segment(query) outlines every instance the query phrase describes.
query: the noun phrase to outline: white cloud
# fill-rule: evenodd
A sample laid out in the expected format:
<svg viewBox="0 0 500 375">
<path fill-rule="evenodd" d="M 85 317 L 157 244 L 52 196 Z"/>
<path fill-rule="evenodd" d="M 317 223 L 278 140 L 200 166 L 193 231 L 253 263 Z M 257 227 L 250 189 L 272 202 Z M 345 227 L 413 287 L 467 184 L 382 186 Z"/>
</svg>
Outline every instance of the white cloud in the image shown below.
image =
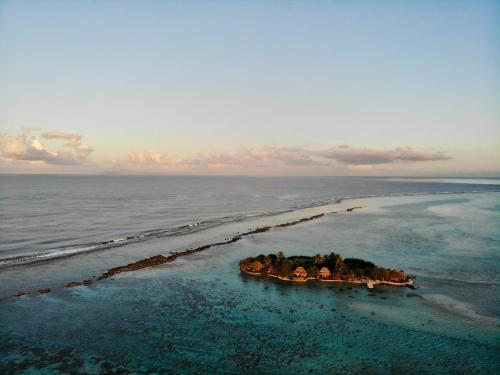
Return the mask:
<svg viewBox="0 0 500 375">
<path fill-rule="evenodd" d="M 62 146 L 71 147 L 77 145 L 81 143 L 82 136 L 78 134 L 72 133 L 68 133 L 57 131 L 49 131 L 51 132 L 46 132 L 41 134 L 42 137 L 48 139 L 63 139 L 68 141 L 69 142 L 65 144 Z"/>
<path fill-rule="evenodd" d="M 299 170 L 305 173 L 315 170 L 319 174 L 317 167 L 328 173 L 328 168 L 340 170 L 365 172 L 379 170 L 389 165 L 405 164 L 446 160 L 451 158 L 443 153 L 420 149 L 415 147 L 400 147 L 389 149 L 356 148 L 348 145 L 342 145 L 325 149 L 315 149 L 303 147 L 261 146 L 244 148 L 231 152 L 225 151 L 202 152 L 180 158 L 160 151 L 141 150 L 130 152 L 127 157 L 113 163 L 114 167 L 125 170 L 169 170 L 184 173 L 224 170 L 235 172 L 246 172 L 254 173 L 258 169 L 270 171 Z M 40 130 L 26 129 L 23 133 L 16 135 L 0 135 L 0 149 L 5 161 L 25 161 L 34 165 L 79 165 L 84 163 L 93 151 L 91 147 L 83 143 L 81 134 L 53 131 L 40 133 Z M 45 139 L 48 144 L 42 144 Z"/>
<path fill-rule="evenodd" d="M 262 146 L 263 147 L 243 148 L 235 152 L 219 152 L 199 153 L 192 157 L 180 158 L 175 160 L 170 158 L 165 154 L 160 152 L 138 151 L 134 151 L 128 155 L 127 162 L 134 164 L 153 165 L 176 166 L 215 166 L 266 167 L 279 165 L 296 166 L 323 166 L 330 163 L 327 161 L 317 159 L 310 151 L 295 147 L 286 147 Z"/>
<path fill-rule="evenodd" d="M 412 162 L 442 160 L 450 159 L 445 154 L 429 152 L 410 147 L 392 149 L 388 150 L 359 149 L 344 145 L 333 148 L 324 150 L 315 150 L 299 147 L 288 147 L 264 146 L 249 148 L 243 148 L 235 152 L 221 152 L 199 153 L 191 157 L 173 159 L 160 152 L 136 151 L 129 154 L 127 161 L 132 164 L 153 165 L 175 167 L 195 167 L 219 167 L 224 166 L 245 168 L 290 166 L 301 167 L 330 167 L 334 161 L 351 167 L 358 166 L 360 168 L 349 168 L 353 170 L 370 170 L 372 165 L 385 164 L 396 162 Z"/>
<path fill-rule="evenodd" d="M 393 149 L 385 150 L 361 148 L 353 148 L 349 146 L 343 145 L 338 147 L 325 150 L 318 151 L 317 155 L 327 159 L 331 159 L 349 165 L 363 165 L 386 164 L 401 161 L 412 162 L 429 161 L 446 160 L 451 158 L 444 154 L 422 150 L 414 147 L 400 147 Z"/>
<path fill-rule="evenodd" d="M 72 134 L 61 132 L 48 132 L 41 135 L 44 139 L 67 140 L 68 142 L 62 145 L 63 149 L 52 150 L 44 146 L 36 136 L 32 134 L 33 129 L 28 129 L 19 135 L 0 135 L 0 149 L 4 158 L 10 160 L 21 160 L 33 162 L 43 162 L 47 164 L 62 165 L 78 165 L 83 163 L 93 151 L 91 147 L 81 142 L 81 136 L 77 134 Z"/>
<path fill-rule="evenodd" d="M 159 152 L 138 151 L 134 151 L 129 153 L 128 158 L 128 162 L 134 164 L 139 164 L 162 165 L 168 165 L 174 162 L 168 158 L 166 154 Z"/>
</svg>

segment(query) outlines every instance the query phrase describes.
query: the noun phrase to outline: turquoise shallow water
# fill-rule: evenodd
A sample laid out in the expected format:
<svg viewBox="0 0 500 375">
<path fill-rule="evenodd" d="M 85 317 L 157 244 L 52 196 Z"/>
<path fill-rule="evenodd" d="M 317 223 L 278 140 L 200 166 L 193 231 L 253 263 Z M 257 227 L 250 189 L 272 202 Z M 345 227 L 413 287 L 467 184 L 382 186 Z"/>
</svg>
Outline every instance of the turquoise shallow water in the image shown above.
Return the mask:
<svg viewBox="0 0 500 375">
<path fill-rule="evenodd" d="M 0 373 L 7 373 L 262 373 L 274 374 L 297 373 L 410 373 L 463 374 L 496 373 L 500 372 L 500 232 L 499 193 L 365 199 L 366 208 L 349 214 L 329 215 L 320 220 L 256 235 L 233 244 L 210 249 L 165 266 L 129 273 L 88 287 L 58 288 L 48 295 L 5 299 L 0 302 Z M 240 275 L 237 265 L 242 257 L 279 250 L 291 254 L 311 254 L 333 250 L 347 257 L 360 257 L 388 267 L 399 267 L 416 276 L 421 288 L 415 290 L 387 286 L 368 291 L 365 287 L 322 283 L 290 284 Z M 80 269 L 90 272 L 102 255 L 90 254 L 67 263 L 38 266 L 31 278 L 36 281 L 38 271 L 46 282 L 72 281 L 60 275 Z M 3 294 L 14 285 L 13 276 L 22 277 L 24 270 L 4 272 Z M 167 242 L 158 241 L 147 245 L 158 252 L 167 246 Z"/>
</svg>

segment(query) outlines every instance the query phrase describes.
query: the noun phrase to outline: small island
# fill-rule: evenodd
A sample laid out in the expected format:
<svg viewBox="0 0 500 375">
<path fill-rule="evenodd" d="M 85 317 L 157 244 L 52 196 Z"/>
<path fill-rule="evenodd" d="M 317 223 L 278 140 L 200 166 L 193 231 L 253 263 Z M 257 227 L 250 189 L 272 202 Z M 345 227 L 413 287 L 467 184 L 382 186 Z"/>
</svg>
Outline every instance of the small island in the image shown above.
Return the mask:
<svg viewBox="0 0 500 375">
<path fill-rule="evenodd" d="M 294 256 L 286 257 L 282 251 L 275 254 L 261 255 L 246 258 L 240 262 L 240 269 L 243 273 L 255 276 L 264 276 L 292 282 L 304 282 L 312 280 L 317 280 L 323 282 L 336 282 L 364 284 L 370 289 L 379 284 L 384 284 L 416 288 L 414 281 L 401 270 L 378 267 L 374 263 L 355 258 L 349 258 L 343 259 L 340 255 L 333 252 L 323 255 L 318 254 L 314 256 Z"/>
</svg>

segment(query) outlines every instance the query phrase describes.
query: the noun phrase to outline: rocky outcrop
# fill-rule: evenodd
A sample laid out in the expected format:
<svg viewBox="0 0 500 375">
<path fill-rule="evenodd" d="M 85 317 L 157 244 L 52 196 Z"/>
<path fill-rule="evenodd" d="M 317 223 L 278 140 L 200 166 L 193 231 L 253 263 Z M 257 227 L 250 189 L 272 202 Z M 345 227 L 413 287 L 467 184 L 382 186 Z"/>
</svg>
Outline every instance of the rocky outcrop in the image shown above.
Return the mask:
<svg viewBox="0 0 500 375">
<path fill-rule="evenodd" d="M 62 285 L 65 287 L 73 287 L 82 285 L 82 283 L 80 282 L 69 282 Z"/>
<path fill-rule="evenodd" d="M 357 206 L 355 207 L 347 208 L 346 210 L 347 212 L 351 212 L 357 209 L 360 209 L 364 207 L 361 206 Z"/>
<path fill-rule="evenodd" d="M 29 294 L 32 292 L 30 291 L 24 290 L 26 291 L 17 291 L 17 292 L 13 294 L 13 296 L 18 297 Z"/>
<path fill-rule="evenodd" d="M 245 236 L 253 234 L 261 233 L 266 232 L 271 230 L 273 228 L 270 226 L 266 226 L 264 227 L 260 227 L 255 229 L 248 232 L 242 233 L 242 236 Z"/>
<path fill-rule="evenodd" d="M 276 225 L 276 227 L 280 228 L 293 226 L 304 222 L 316 219 L 323 217 L 325 214 L 323 213 L 321 214 L 316 215 L 309 217 L 300 219 L 296 221 Z"/>
<path fill-rule="evenodd" d="M 167 257 L 161 255 L 157 255 L 149 258 L 144 259 L 134 263 L 131 263 L 127 265 L 114 268 L 107 271 L 97 279 L 101 280 L 106 279 L 120 273 L 133 271 L 144 268 L 163 264 L 167 262 L 174 260 L 178 255 L 174 255 Z M 170 261 L 168 258 L 172 258 Z"/>
</svg>

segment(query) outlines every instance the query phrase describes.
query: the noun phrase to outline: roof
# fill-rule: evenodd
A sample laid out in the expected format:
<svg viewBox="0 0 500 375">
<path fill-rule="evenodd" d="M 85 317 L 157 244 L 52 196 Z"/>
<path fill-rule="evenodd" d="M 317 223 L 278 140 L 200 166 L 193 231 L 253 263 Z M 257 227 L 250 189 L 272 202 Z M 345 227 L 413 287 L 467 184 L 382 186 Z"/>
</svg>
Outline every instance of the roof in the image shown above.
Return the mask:
<svg viewBox="0 0 500 375">
<path fill-rule="evenodd" d="M 398 270 L 391 270 L 389 273 L 389 281 L 396 282 L 403 282 L 407 281 L 407 277 L 402 271 Z"/>
<path fill-rule="evenodd" d="M 322 267 L 319 271 L 318 274 L 331 275 L 331 271 L 326 267 Z"/>
<path fill-rule="evenodd" d="M 262 270 L 265 266 L 259 261 L 254 261 L 247 267 L 253 270 L 258 271 Z"/>
<path fill-rule="evenodd" d="M 306 271 L 303 267 L 300 266 L 296 268 L 293 272 L 294 275 L 301 276 L 307 276 L 307 272 Z"/>
</svg>

